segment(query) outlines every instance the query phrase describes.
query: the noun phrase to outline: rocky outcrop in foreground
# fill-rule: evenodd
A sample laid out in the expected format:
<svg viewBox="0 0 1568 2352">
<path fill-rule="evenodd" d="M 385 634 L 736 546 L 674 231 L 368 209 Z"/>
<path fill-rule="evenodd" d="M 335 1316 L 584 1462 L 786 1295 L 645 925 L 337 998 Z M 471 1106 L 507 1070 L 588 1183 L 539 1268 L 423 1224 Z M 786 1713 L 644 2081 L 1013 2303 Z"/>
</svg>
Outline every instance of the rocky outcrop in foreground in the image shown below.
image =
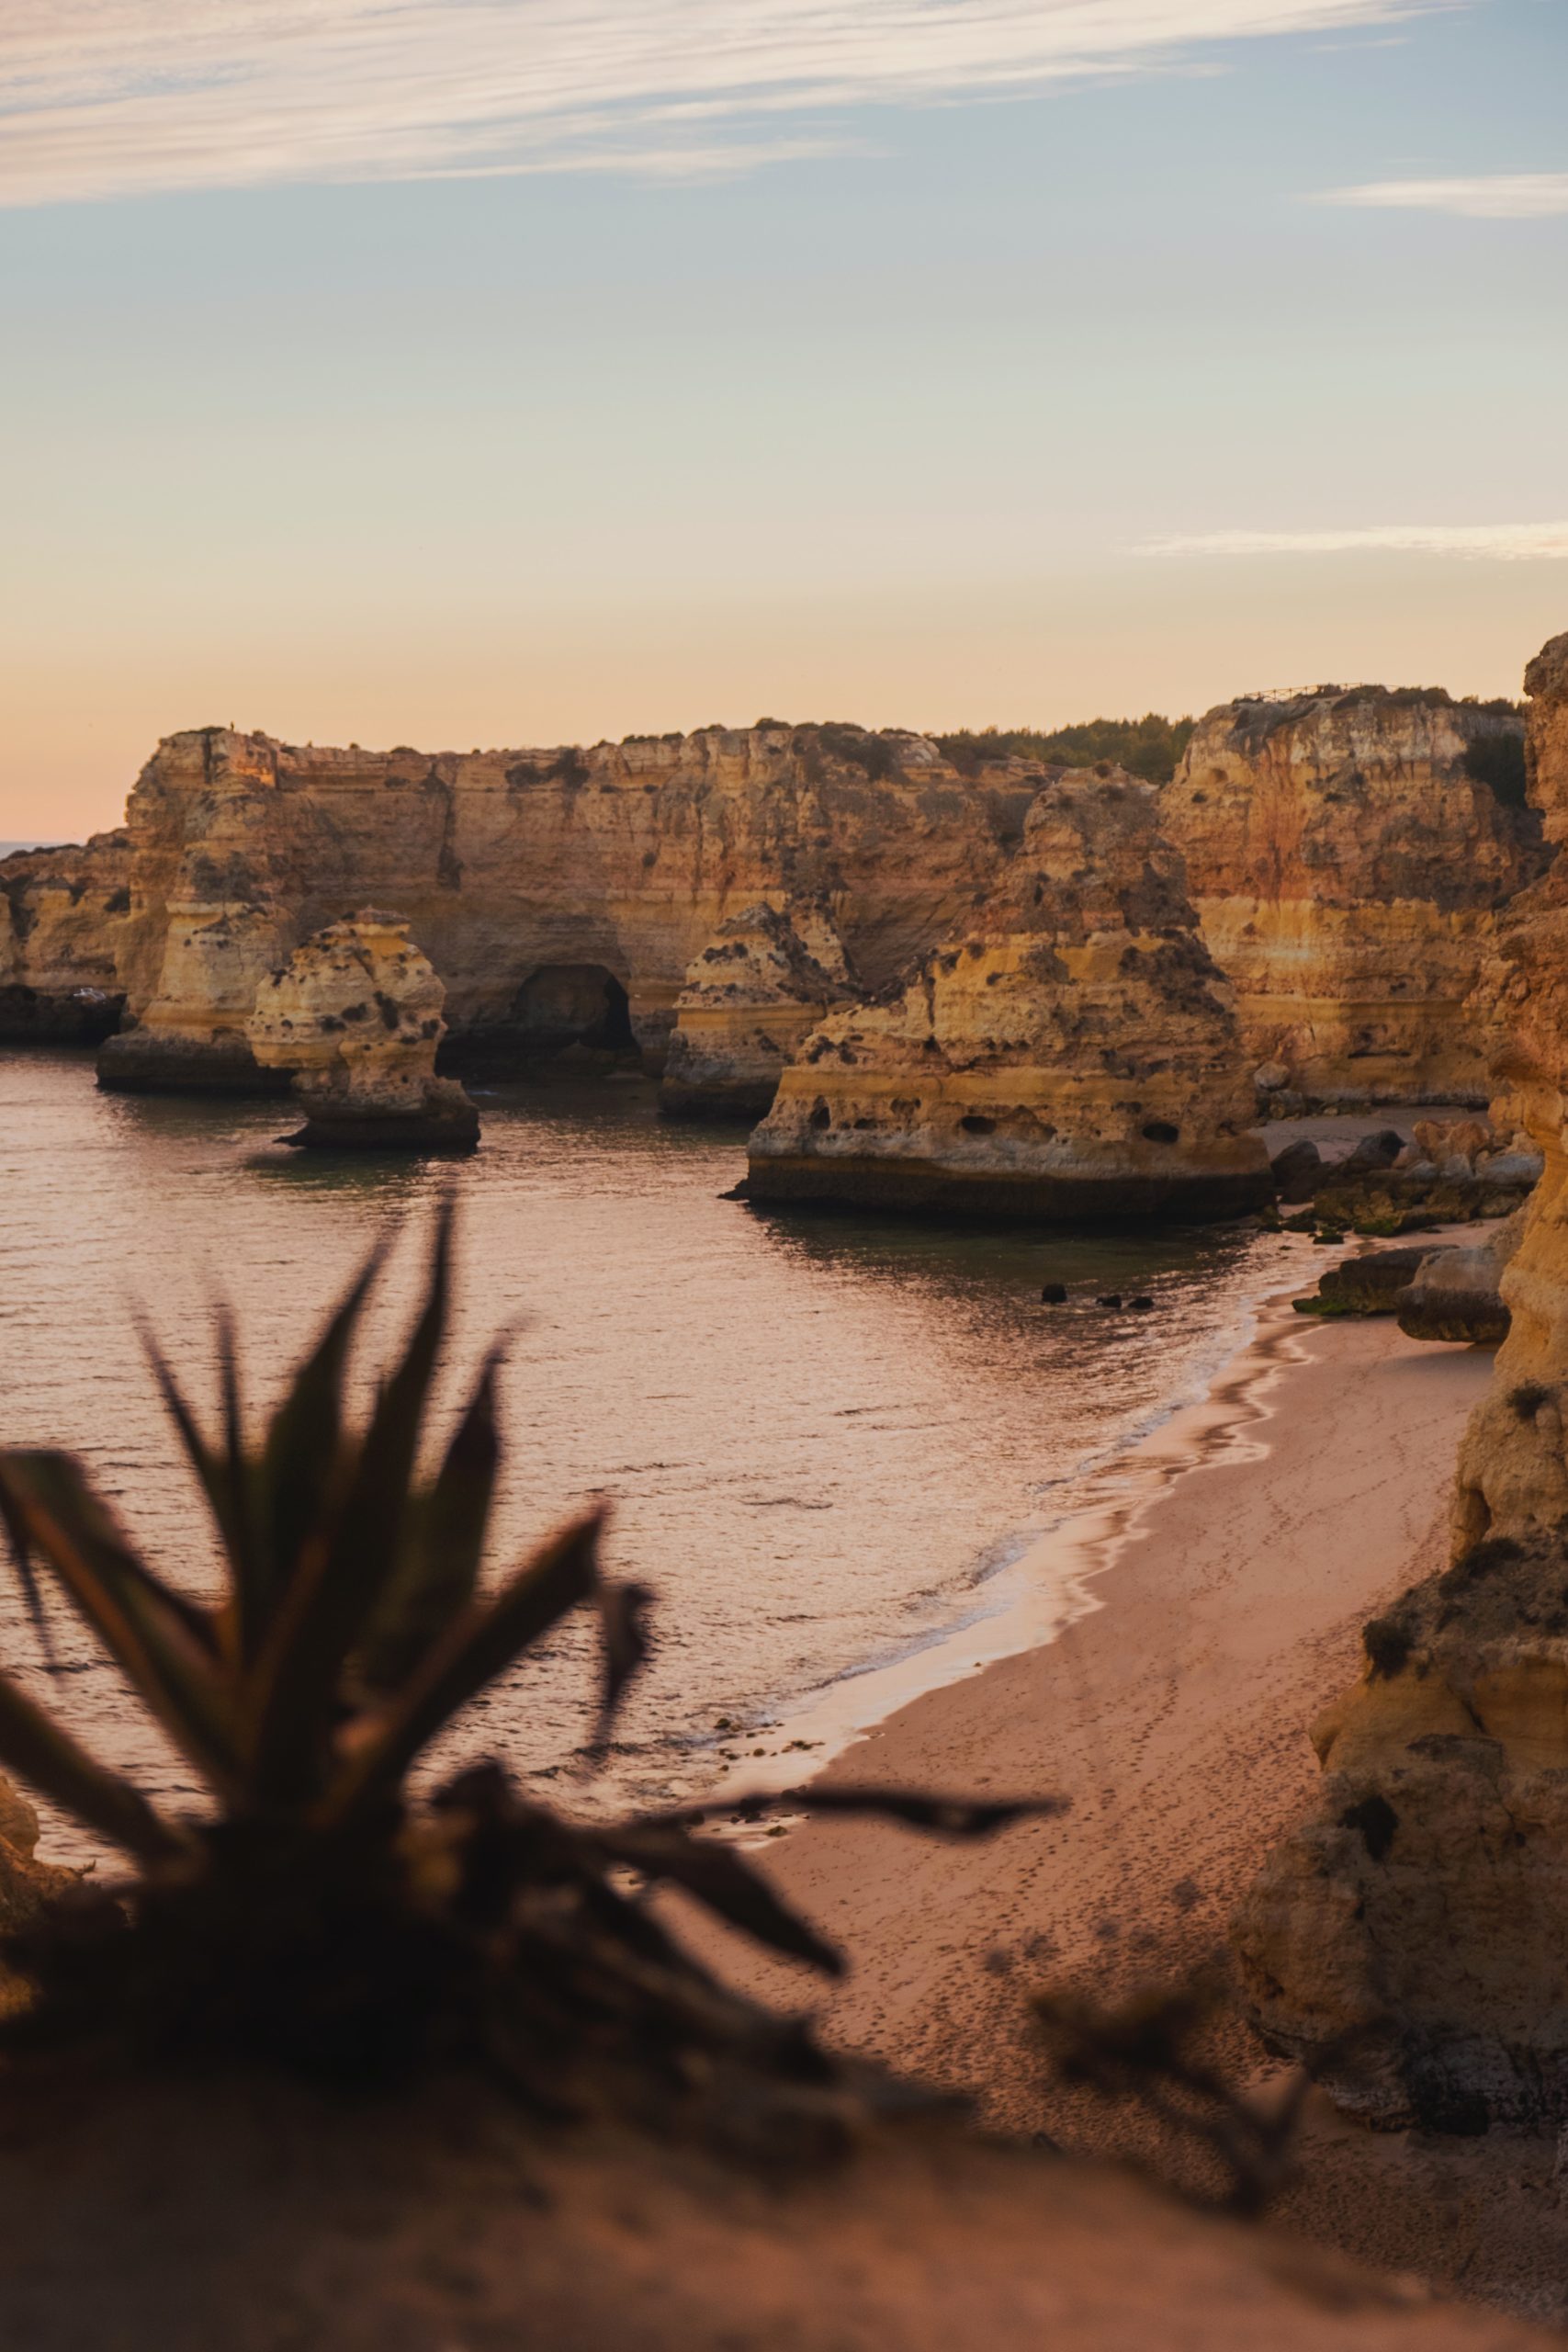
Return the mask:
<svg viewBox="0 0 1568 2352">
<path fill-rule="evenodd" d="M 1546 876 L 1513 904 L 1496 932 L 1482 982 L 1488 1010 L 1507 1030 L 1497 1075 L 1546 1165 L 1499 1289 L 1510 1323 L 1489 1390 L 1462 1441 L 1455 1500 L 1453 1566 L 1408 1592 L 1366 1629 L 1363 1676 L 1314 1730 L 1325 1774 L 1321 1811 L 1271 1856 L 1236 1922 L 1235 1943 L 1258 2023 L 1271 2045 L 1310 2064 L 1343 2106 L 1381 2124 L 1478 2132 L 1497 2121 L 1557 2130 L 1568 2117 L 1568 1982 L 1561 1956 L 1568 1895 L 1568 1472 L 1563 1408 L 1568 1391 L 1568 1159 L 1564 1131 L 1568 1060 L 1568 874 L 1562 853 Z M 1568 636 L 1553 641 L 1529 671 L 1531 789 L 1553 842 L 1568 838 Z"/>
<path fill-rule="evenodd" d="M 85 845 L 17 853 L 0 861 L 0 1041 L 96 1042 L 112 1032 L 125 1004 L 118 960 L 131 910 L 130 837 L 122 831 L 96 834 Z"/>
<path fill-rule="evenodd" d="M 1224 704 L 1201 719 L 1163 800 L 1165 828 L 1184 855 L 1206 945 L 1235 988 L 1243 1035 L 1265 1091 L 1282 1111 L 1353 1102 L 1486 1100 L 1488 1045 L 1485 1023 L 1467 1003 L 1500 907 L 1540 870 L 1539 821 L 1523 805 L 1522 720 L 1507 707 L 1456 703 L 1444 694 L 1359 687 Z"/>
<path fill-rule="evenodd" d="M 1254 1114 L 1229 992 L 1199 938 L 1177 857 L 1159 835 L 1155 791 L 1119 773 L 1069 772 L 1043 786 L 1029 810 L 1020 848 L 997 895 L 886 1001 L 838 1013 L 820 1027 L 783 1076 L 773 1108 L 750 1139 L 749 1193 L 755 1201 L 823 1200 L 952 1213 L 1070 1219 L 1162 1215 L 1200 1218 L 1239 1215 L 1272 1195 L 1267 1154 L 1247 1128 Z"/>
<path fill-rule="evenodd" d="M 264 983 L 245 1035 L 259 1067 L 288 1072 L 306 1122 L 288 1141 L 309 1148 L 470 1151 L 479 1139 L 479 1115 L 458 1081 L 435 1075 L 435 1054 L 444 1033 L 442 984 L 398 917 L 366 909 L 354 919 L 329 926 L 295 952 L 288 965 Z"/>
<path fill-rule="evenodd" d="M 676 1009 L 676 1021 L 660 1091 L 660 1108 L 674 1117 L 728 1116 L 761 1119 L 771 1107 L 782 1070 L 804 1040 L 829 1012 L 854 1000 L 858 993 L 837 931 L 823 905 L 807 903 L 779 909 L 764 902 L 730 919 L 690 967 Z"/>
</svg>

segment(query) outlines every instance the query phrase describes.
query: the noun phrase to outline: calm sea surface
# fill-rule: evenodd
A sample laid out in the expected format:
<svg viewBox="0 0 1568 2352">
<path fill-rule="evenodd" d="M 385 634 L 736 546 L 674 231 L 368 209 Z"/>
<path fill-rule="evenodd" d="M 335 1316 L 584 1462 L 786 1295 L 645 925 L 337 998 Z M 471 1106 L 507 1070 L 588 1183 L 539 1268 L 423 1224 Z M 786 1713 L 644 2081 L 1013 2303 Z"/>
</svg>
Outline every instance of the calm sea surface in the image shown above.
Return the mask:
<svg viewBox="0 0 1568 2352">
<path fill-rule="evenodd" d="M 459 1304 L 440 1424 L 456 1406 L 462 1373 L 499 1325 L 519 1327 L 503 1391 L 507 1447 L 493 1559 L 500 1567 L 592 1489 L 615 1498 L 609 1561 L 658 1589 L 658 1654 L 625 1718 L 609 1780 L 615 1796 L 688 1796 L 713 1785 L 736 1746 L 778 1745 L 781 1715 L 828 1683 L 914 1651 L 998 1601 L 1008 1564 L 1071 1505 L 1082 1476 L 1203 1386 L 1246 1330 L 1251 1301 L 1280 1274 L 1281 1242 L 1261 1235 L 1048 1238 L 1012 1231 L 966 1233 L 889 1219 L 758 1214 L 718 1196 L 744 1172 L 744 1132 L 666 1125 L 645 1082 L 595 1080 L 483 1090 L 484 1147 L 459 1168 L 299 1155 L 275 1146 L 288 1106 L 100 1095 L 85 1055 L 0 1051 L 0 1442 L 78 1450 L 152 1557 L 198 1590 L 211 1575 L 208 1531 L 131 1334 L 133 1304 L 145 1304 L 188 1385 L 209 1395 L 209 1302 L 222 1292 L 240 1312 L 251 1395 L 264 1403 L 375 1236 L 401 1233 L 367 1352 L 405 1323 L 430 1205 L 449 1181 L 461 1196 Z M 62 1618 L 63 1674 L 47 1681 L 8 1579 L 0 1594 L 3 1661 L 157 1797 L 184 1802 L 186 1776 L 141 1724 L 111 1669 Z M 455 1752 L 491 1752 L 567 1791 L 585 1722 L 585 1641 L 573 1630 L 468 1714 Z M 1038 1304 L 1045 1279 L 1156 1299 L 1152 1316 Z"/>
</svg>

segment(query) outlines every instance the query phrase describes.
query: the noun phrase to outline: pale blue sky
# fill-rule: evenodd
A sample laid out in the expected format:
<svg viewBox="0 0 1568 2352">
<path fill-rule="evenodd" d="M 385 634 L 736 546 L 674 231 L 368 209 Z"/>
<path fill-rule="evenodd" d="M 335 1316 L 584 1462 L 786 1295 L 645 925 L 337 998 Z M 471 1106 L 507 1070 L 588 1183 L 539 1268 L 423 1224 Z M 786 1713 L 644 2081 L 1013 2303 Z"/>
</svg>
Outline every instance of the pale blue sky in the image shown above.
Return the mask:
<svg viewBox="0 0 1568 2352">
<path fill-rule="evenodd" d="M 1236 690 L 1341 675 L 1514 692 L 1527 654 L 1568 619 L 1568 6 L 1551 0 L 1380 9 L 1369 0 L 297 0 L 266 13 L 250 0 L 15 0 L 22 18 L 0 38 L 0 85 L 17 93 L 0 154 L 7 522 L 0 555 L 0 834 L 53 833 L 109 821 L 159 732 L 227 719 L 291 737 L 445 745 L 547 741 L 774 715 L 941 727 L 1199 706 Z M 1236 40 L 1213 32 L 1289 17 L 1312 28 Z"/>
</svg>

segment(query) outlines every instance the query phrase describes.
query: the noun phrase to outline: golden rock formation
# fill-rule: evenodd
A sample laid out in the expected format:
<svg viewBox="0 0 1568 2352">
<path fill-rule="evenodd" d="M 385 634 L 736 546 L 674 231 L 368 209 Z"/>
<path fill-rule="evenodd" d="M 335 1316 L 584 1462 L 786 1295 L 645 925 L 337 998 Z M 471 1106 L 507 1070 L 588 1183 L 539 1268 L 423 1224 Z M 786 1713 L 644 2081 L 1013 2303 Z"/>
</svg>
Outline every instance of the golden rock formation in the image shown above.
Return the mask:
<svg viewBox="0 0 1568 2352">
<path fill-rule="evenodd" d="M 764 902 L 730 918 L 691 965 L 676 1009 L 676 1023 L 660 1089 L 660 1106 L 669 1115 L 762 1117 L 771 1107 L 784 1067 L 826 1014 L 857 998 L 840 938 L 823 905 L 795 902 L 781 908 Z"/>
<path fill-rule="evenodd" d="M 1235 985 L 1245 1041 L 1263 1081 L 1292 1110 L 1309 1102 L 1487 1100 L 1488 1035 L 1467 1003 L 1500 906 L 1539 870 L 1538 821 L 1522 805 L 1521 721 L 1509 708 L 1453 702 L 1444 695 L 1363 687 L 1222 705 L 1201 721 L 1163 800 L 1163 825 L 1184 856 L 1207 947 Z"/>
<path fill-rule="evenodd" d="M 823 896 L 860 972 L 881 987 L 966 917 L 1003 869 L 1042 768 L 963 778 L 924 738 L 840 727 L 765 727 L 553 751 L 426 754 L 288 746 L 267 737 L 206 729 L 165 739 L 142 774 L 128 806 L 137 907 L 121 956 L 129 1023 L 102 1057 L 107 1084 L 205 1084 L 254 1073 L 243 1035 L 259 980 L 315 931 L 367 902 L 399 907 L 446 983 L 453 1037 L 514 1055 L 556 1034 L 567 995 L 601 1018 L 608 995 L 650 1069 L 660 1067 L 689 968 L 730 917 L 755 904 Z"/>
<path fill-rule="evenodd" d="M 479 1139 L 479 1115 L 458 1082 L 435 1075 L 435 1056 L 445 1031 L 443 985 L 422 952 L 409 942 L 409 925 L 394 915 L 364 909 L 354 919 L 328 926 L 294 952 L 288 964 L 263 982 L 245 1035 L 259 1067 L 287 1072 L 306 1116 L 305 1125 L 288 1140 L 300 1145 L 344 1148 L 471 1149 Z"/>
<path fill-rule="evenodd" d="M 96 1041 L 113 1029 L 124 1001 L 118 966 L 121 943 L 130 923 L 131 860 L 129 834 L 123 831 L 95 834 L 85 844 L 15 854 L 0 862 L 0 1039 L 43 1038 Z"/>
<path fill-rule="evenodd" d="M 1235 1944 L 1258 2022 L 1272 2045 L 1311 2062 L 1343 2105 L 1379 2122 L 1482 2131 L 1493 2120 L 1557 2127 L 1568 2117 L 1568 1986 L 1560 1960 L 1568 1868 L 1568 1479 L 1562 1414 L 1568 1385 L 1568 1154 L 1563 1135 L 1568 1069 L 1568 861 L 1560 854 L 1545 876 L 1510 905 L 1491 941 L 1481 984 L 1482 1007 L 1506 1028 L 1497 1075 L 1545 1165 L 1499 1290 L 1511 1319 L 1490 1386 L 1461 1442 L 1455 1501 L 1453 1566 L 1408 1592 L 1366 1632 L 1364 1674 L 1314 1730 L 1325 1773 L 1321 1811 L 1270 1857 L 1235 1924 Z M 1568 839 L 1568 636 L 1555 639 L 1529 669 L 1530 787 L 1551 842 Z"/>
<path fill-rule="evenodd" d="M 813 1199 L 1048 1218 L 1237 1215 L 1272 1195 L 1267 1153 L 1248 1127 L 1254 1112 L 1229 989 L 1200 941 L 1178 857 L 1159 835 L 1155 791 L 1121 773 L 1063 774 L 1038 792 L 1002 887 L 898 991 L 829 1018 L 783 1076 L 773 1110 L 750 1139 L 749 1191 L 758 1200 Z"/>
</svg>

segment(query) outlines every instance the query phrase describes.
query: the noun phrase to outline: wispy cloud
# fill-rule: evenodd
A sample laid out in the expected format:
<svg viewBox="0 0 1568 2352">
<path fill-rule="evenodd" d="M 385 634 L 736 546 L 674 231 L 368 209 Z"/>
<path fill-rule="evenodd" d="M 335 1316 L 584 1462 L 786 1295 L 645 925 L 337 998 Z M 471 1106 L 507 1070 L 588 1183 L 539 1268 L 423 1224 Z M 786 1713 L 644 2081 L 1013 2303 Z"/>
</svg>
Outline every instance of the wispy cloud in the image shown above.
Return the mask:
<svg viewBox="0 0 1568 2352">
<path fill-rule="evenodd" d="M 696 168 L 702 153 L 761 161 L 803 151 L 795 141 L 750 137 L 750 126 L 784 112 L 800 116 L 811 152 L 822 152 L 822 114 L 863 105 L 916 104 L 1017 91 L 1055 80 L 1189 64 L 1194 49 L 1269 35 L 1327 32 L 1407 19 L 1453 0 L 6 0 L 0 11 L 0 203 L 22 204 L 168 189 L 571 168 Z M 739 137 L 697 136 L 689 109 L 726 119 Z"/>
<path fill-rule="evenodd" d="M 1488 175 L 1464 177 L 1396 179 L 1372 182 L 1323 192 L 1313 199 L 1319 202 L 1375 209 L 1420 209 L 1481 219 L 1504 220 L 1535 219 L 1568 214 L 1568 172 Z"/>
<path fill-rule="evenodd" d="M 1152 555 L 1210 555 L 1226 557 L 1269 555 L 1317 555 L 1345 552 L 1404 552 L 1442 557 L 1519 561 L 1568 559 L 1568 521 L 1534 524 L 1375 526 L 1310 531 L 1233 530 L 1166 537 L 1142 543 L 1136 552 Z"/>
</svg>

